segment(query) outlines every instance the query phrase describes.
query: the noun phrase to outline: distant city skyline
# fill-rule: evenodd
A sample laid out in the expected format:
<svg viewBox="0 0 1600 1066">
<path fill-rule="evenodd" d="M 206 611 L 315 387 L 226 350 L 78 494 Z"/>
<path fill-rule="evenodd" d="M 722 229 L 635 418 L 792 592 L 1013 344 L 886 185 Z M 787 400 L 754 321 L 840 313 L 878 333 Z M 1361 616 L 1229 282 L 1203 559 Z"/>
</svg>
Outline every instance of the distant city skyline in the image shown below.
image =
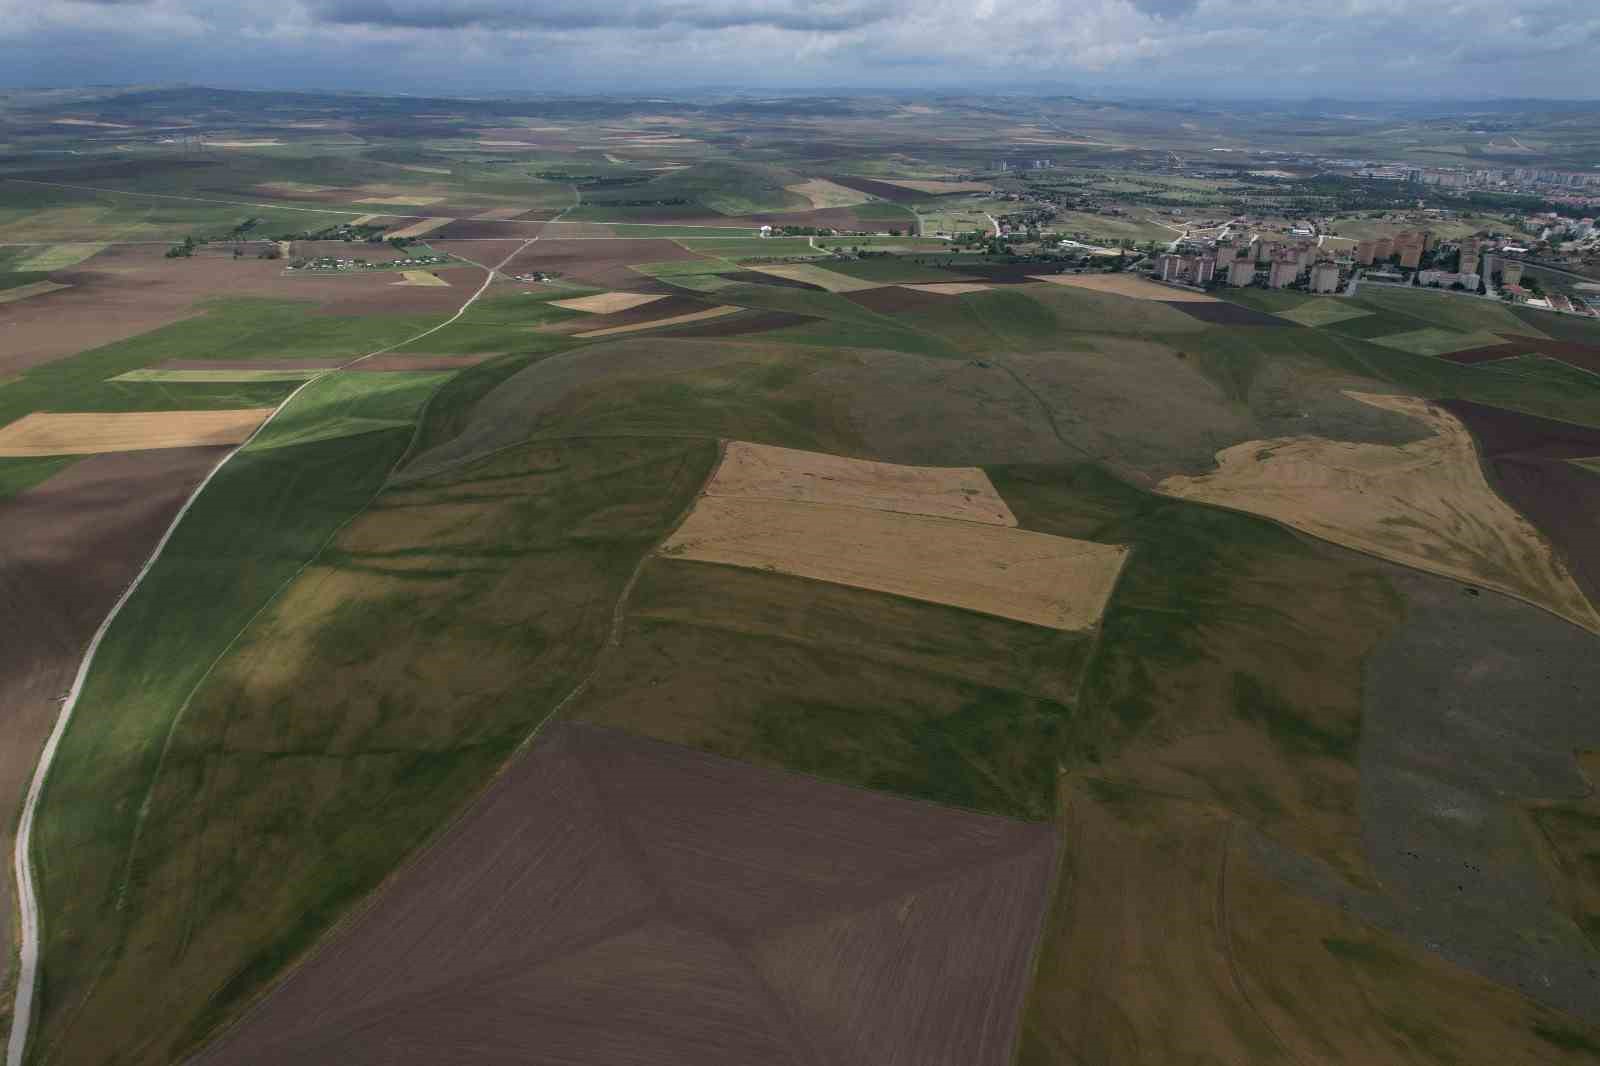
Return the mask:
<svg viewBox="0 0 1600 1066">
<path fill-rule="evenodd" d="M 646 0 L 294 0 L 272 5 L 239 5 L 211 0 L 0 0 L 0 81 L 13 88 L 83 84 L 177 82 L 237 88 L 359 90 L 388 93 L 637 92 L 712 86 L 781 90 L 1016 90 L 1049 86 L 1074 94 L 1133 97 L 1373 101 L 1514 98 L 1586 99 L 1597 92 L 1588 57 L 1600 43 L 1600 11 L 1588 0 L 1445 0 L 1329 0 L 1316 6 L 1260 0 L 1050 0 L 1003 4 L 995 0 Z M 1250 76 L 1217 81 L 1221 70 Z"/>
</svg>

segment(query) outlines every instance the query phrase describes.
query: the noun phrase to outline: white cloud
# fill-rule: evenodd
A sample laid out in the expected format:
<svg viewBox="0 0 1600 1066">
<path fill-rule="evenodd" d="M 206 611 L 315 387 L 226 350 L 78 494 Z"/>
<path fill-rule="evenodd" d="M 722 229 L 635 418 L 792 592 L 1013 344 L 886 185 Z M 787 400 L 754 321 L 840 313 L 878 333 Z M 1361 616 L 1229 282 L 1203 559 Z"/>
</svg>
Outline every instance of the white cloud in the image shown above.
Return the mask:
<svg viewBox="0 0 1600 1066">
<path fill-rule="evenodd" d="M 1223 93 L 1269 96 L 1593 95 L 1595 88 L 1586 57 L 1600 42 L 1600 9 L 1587 0 L 1324 0 L 1315 7 L 1273 0 L 377 0 L 287 0 L 271 5 L 243 5 L 231 0 L 0 0 L 0 60 L 21 84 L 150 80 L 153 64 L 164 78 L 284 87 L 302 85 L 396 89 L 626 89 L 642 85 L 953 85 L 1058 80 L 1114 90 L 1136 88 L 1199 96 Z M 379 45 L 387 56 L 427 56 L 432 61 L 417 70 L 379 62 Z"/>
</svg>

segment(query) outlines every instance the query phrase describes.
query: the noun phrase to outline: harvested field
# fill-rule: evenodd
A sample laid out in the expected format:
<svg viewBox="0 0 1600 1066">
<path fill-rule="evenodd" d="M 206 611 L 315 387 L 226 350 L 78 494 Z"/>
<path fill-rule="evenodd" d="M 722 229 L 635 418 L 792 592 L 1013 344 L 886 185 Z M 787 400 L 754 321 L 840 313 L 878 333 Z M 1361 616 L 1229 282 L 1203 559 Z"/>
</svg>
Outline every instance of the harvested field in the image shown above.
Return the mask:
<svg viewBox="0 0 1600 1066">
<path fill-rule="evenodd" d="M 739 336 L 770 332 L 817 321 L 815 317 L 802 314 L 777 311 L 755 311 L 734 316 L 728 316 L 674 328 L 672 336 L 676 338 L 697 337 L 711 338 Z"/>
<path fill-rule="evenodd" d="M 810 264 L 752 265 L 749 269 L 760 273 L 814 285 L 829 292 L 844 293 L 879 287 L 882 283 L 854 278 Z"/>
<path fill-rule="evenodd" d="M 429 287 L 449 287 L 450 283 L 433 272 L 425 270 L 407 270 L 402 272 L 403 280 L 392 284 L 404 286 Z"/>
<path fill-rule="evenodd" d="M 376 196 L 361 196 L 353 202 L 361 204 L 372 204 L 386 206 L 425 206 L 437 203 L 445 198 L 441 196 L 421 196 L 410 194 L 402 195 Z"/>
<path fill-rule="evenodd" d="M 593 314 L 608 314 L 627 310 L 664 298 L 659 294 L 647 294 L 623 292 L 609 292 L 583 297 L 550 301 L 551 306 Z"/>
<path fill-rule="evenodd" d="M 129 371 L 108 379 L 112 381 L 133 382 L 191 383 L 280 382 L 308 380 L 322 371 L 314 368 L 282 369 L 209 368 L 205 369 L 144 369 Z"/>
<path fill-rule="evenodd" d="M 1415 443 L 1396 446 L 1343 442 L 1314 437 L 1288 437 L 1242 443 L 1217 453 L 1218 470 L 1201 476 L 1172 476 L 1157 486 L 1162 493 L 1270 517 L 1304 532 L 1414 568 L 1495 589 L 1533 603 L 1599 633 L 1600 617 L 1538 530 L 1497 495 L 1485 480 L 1469 431 L 1449 411 L 1414 397 L 1349 393 L 1352 397 L 1373 406 L 1401 413 L 1429 425 L 1435 435 Z"/>
<path fill-rule="evenodd" d="M 820 285 L 807 281 L 781 276 L 768 272 L 751 269 L 725 272 L 716 276 L 732 283 L 757 284 L 780 287 L 794 288 L 813 291 L 827 291 Z"/>
<path fill-rule="evenodd" d="M 310 200 L 325 202 L 338 197 L 344 191 L 336 187 L 291 181 L 270 181 L 255 185 L 252 190 L 260 195 L 282 199 Z"/>
<path fill-rule="evenodd" d="M 83 459 L 43 483 L 0 502 L 0 583 L 6 609 L 0 615 L 0 768 L 0 838 L 8 849 L 27 783 L 85 647 L 107 611 L 136 573 L 188 494 L 226 452 L 225 448 L 177 448 Z M 0 924 L 10 945 L 15 913 L 14 882 L 9 872 L 0 879 Z M 11 949 L 0 956 L 0 984 L 10 988 Z"/>
<path fill-rule="evenodd" d="M 820 178 L 812 178 L 800 184 L 786 186 L 786 190 L 806 198 L 812 209 L 825 209 L 847 207 L 866 202 L 868 198 L 866 194 L 854 189 Z"/>
<path fill-rule="evenodd" d="M 1089 629 L 1098 621 L 1126 555 L 1126 548 L 990 525 L 879 511 L 772 500 L 750 500 L 705 496 L 661 550 L 663 556 L 768 570 L 947 605 L 1062 630 Z"/>
<path fill-rule="evenodd" d="M 351 220 L 350 225 L 355 226 L 362 226 L 371 224 L 383 216 L 379 214 L 363 214 Z"/>
<path fill-rule="evenodd" d="M 1182 302 L 1213 303 L 1219 302 L 1216 298 L 1206 294 L 1164 285 L 1133 274 L 1119 273 L 1118 274 L 1044 275 L 1035 276 L 1032 280 L 1147 300 L 1176 304 Z"/>
<path fill-rule="evenodd" d="M 1460 400 L 1446 400 L 1439 405 L 1463 422 L 1476 440 L 1492 484 L 1509 503 L 1527 517 L 1552 541 L 1592 603 L 1600 603 L 1600 470 L 1586 468 L 1572 461 L 1600 456 L 1600 430 L 1574 425 Z"/>
<path fill-rule="evenodd" d="M 419 237 L 433 232 L 451 223 L 454 219 L 439 217 L 431 217 L 416 222 L 402 228 L 390 231 L 386 235 L 388 239 Z"/>
<path fill-rule="evenodd" d="M 1164 300 L 1167 304 L 1197 320 L 1218 325 L 1256 327 L 1275 327 L 1282 328 L 1293 325 L 1279 316 L 1225 301 L 1197 301 L 1186 298 L 1182 300 Z"/>
<path fill-rule="evenodd" d="M 0 457 L 15 457 L 80 454 L 238 444 L 245 440 L 273 410 L 272 408 L 233 410 L 93 413 L 32 413 L 0 428 Z"/>
<path fill-rule="evenodd" d="M 993 286 L 980 283 L 968 283 L 953 282 L 947 283 L 904 284 L 900 286 L 913 291 L 931 293 L 941 295 L 959 295 L 990 290 Z"/>
<path fill-rule="evenodd" d="M 0 304 L 9 304 L 68 288 L 68 284 L 45 280 L 5 289 L 0 289 Z"/>
<path fill-rule="evenodd" d="M 571 334 L 608 328 L 652 323 L 658 320 L 704 310 L 709 306 L 706 302 L 686 294 L 662 295 L 658 299 L 623 310 L 607 314 L 577 315 L 542 324 L 534 328 L 539 332 L 548 333 Z"/>
<path fill-rule="evenodd" d="M 502 221 L 517 218 L 527 213 L 529 209 L 519 205 L 520 206 L 499 207 L 480 212 L 472 217 L 476 220 L 497 220 Z"/>
<path fill-rule="evenodd" d="M 707 496 L 784 501 L 854 507 L 1014 527 L 1017 520 L 981 468 L 913 466 L 879 462 L 740 441 L 730 441 L 714 477 L 704 492 Z"/>
<path fill-rule="evenodd" d="M 579 332 L 573 335 L 580 338 L 592 338 L 609 336 L 696 322 L 735 314 L 744 309 L 733 305 L 721 305 L 689 313 L 646 321 Z"/>
<path fill-rule="evenodd" d="M 1031 950 L 1044 910 L 1056 848 L 1052 829 L 891 797 L 758 768 L 593 726 L 561 723 L 548 727 L 530 752 L 497 779 L 458 825 L 382 890 L 372 905 L 196 1062 L 200 1066 L 285 1062 L 359 1064 L 560 1062 L 568 1066 L 810 1064 L 1000 1066 L 1011 1061 Z"/>
</svg>

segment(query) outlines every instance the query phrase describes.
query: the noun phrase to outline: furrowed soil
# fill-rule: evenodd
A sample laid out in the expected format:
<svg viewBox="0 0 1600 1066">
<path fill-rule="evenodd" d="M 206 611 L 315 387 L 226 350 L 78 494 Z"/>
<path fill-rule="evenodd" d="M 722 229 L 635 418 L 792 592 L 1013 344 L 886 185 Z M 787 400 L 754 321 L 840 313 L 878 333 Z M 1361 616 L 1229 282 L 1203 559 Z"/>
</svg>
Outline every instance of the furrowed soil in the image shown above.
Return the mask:
<svg viewBox="0 0 1600 1066">
<path fill-rule="evenodd" d="M 1573 461 L 1600 456 L 1600 430 L 1593 429 L 1465 401 L 1445 401 L 1439 405 L 1461 421 L 1473 435 L 1493 486 L 1511 505 L 1527 516 L 1553 543 L 1591 603 L 1600 603 L 1600 473 Z"/>
<path fill-rule="evenodd" d="M 1411 416 L 1431 428 L 1433 437 L 1397 448 L 1304 437 L 1251 441 L 1218 452 L 1218 471 L 1197 477 L 1177 476 L 1161 482 L 1160 492 L 1261 514 L 1325 539 L 1462 581 L 1484 585 L 1533 602 L 1592 631 L 1600 632 L 1600 616 L 1574 581 L 1569 570 L 1531 523 L 1494 493 L 1483 475 L 1471 437 L 1460 421 L 1443 409 L 1410 397 L 1351 394 L 1363 402 Z"/>
<path fill-rule="evenodd" d="M 274 551 L 234 533 L 227 546 L 263 557 L 245 571 L 281 590 L 259 615 L 229 615 L 228 604 L 248 591 L 231 582 L 201 610 L 171 611 L 152 626 L 145 594 L 167 587 L 153 574 L 123 616 L 144 629 L 144 640 L 106 646 L 52 776 L 39 823 L 47 973 L 36 1045 L 47 1061 L 176 1062 L 253 999 L 478 792 L 591 667 L 630 574 L 708 475 L 716 453 L 711 442 L 637 439 L 569 441 L 508 451 L 467 469 L 381 492 L 371 477 L 310 477 L 322 495 L 359 496 L 348 526 L 315 529 L 313 545 L 334 539 L 299 572 L 292 539 Z M 412 436 L 407 428 L 241 454 L 290 469 L 316 456 L 378 454 L 378 483 Z M 182 536 L 198 514 L 197 535 L 216 518 L 196 508 L 163 563 L 234 578 L 240 567 L 219 567 Z M 204 668 L 223 646 L 242 627 L 238 641 L 208 675 Z M 173 633 L 197 626 L 199 631 L 174 657 Z M 269 490 L 258 468 L 238 489 Z M 236 521 L 258 529 L 260 516 L 245 512 Z"/>
<path fill-rule="evenodd" d="M 14 827 L 37 760 L 90 638 L 115 600 L 138 571 L 184 500 L 210 469 L 226 455 L 227 448 L 174 448 L 82 459 L 34 487 L 0 500 L 0 600 L 0 706 L 0 824 L 6 826 L 2 841 L 9 855 Z M 11 988 L 16 907 L 14 878 L 9 873 L 0 880 L 0 901 L 4 906 L 7 947 L 0 959 L 0 987 Z"/>
<path fill-rule="evenodd" d="M 631 264 L 700 260 L 704 258 L 669 239 L 618 239 L 601 240 L 567 239 L 542 239 L 521 252 L 501 270 L 509 275 L 533 271 L 554 272 L 570 279 L 609 289 L 637 289 L 642 280 L 641 275 L 629 269 Z"/>
<path fill-rule="evenodd" d="M 590 726 L 557 723 L 483 795 L 451 833 L 394 878 L 369 908 L 198 1062 L 438 1062 L 469 1053 L 474 1062 L 522 1062 L 556 1052 L 568 1063 L 857 1063 L 1004 1064 L 1010 1059 L 1029 958 L 1053 867 L 1054 837 L 1050 829 L 944 809 L 755 768 Z M 379 1045 L 364 1036 L 377 1026 L 387 1035 Z"/>
</svg>

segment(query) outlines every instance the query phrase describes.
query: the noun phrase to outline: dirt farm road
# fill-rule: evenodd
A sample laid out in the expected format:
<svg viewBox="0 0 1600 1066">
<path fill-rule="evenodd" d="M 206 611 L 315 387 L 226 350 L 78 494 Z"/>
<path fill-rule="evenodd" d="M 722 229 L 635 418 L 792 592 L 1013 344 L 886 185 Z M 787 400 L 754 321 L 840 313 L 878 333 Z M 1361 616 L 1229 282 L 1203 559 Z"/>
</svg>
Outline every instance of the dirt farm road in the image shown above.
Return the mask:
<svg viewBox="0 0 1600 1066">
<path fill-rule="evenodd" d="M 23 1066 L 38 981 L 40 941 L 40 917 L 31 859 L 31 834 L 39 801 L 48 773 L 101 643 L 119 613 L 154 566 L 171 537 L 196 500 L 224 466 L 262 432 L 302 391 L 328 374 L 344 370 L 437 333 L 462 318 L 487 290 L 505 265 L 540 237 L 536 236 L 522 241 L 493 267 L 484 266 L 485 280 L 449 318 L 415 335 L 317 374 L 290 393 L 245 441 L 225 455 L 190 494 L 141 568 L 114 604 L 88 644 L 71 687 L 44 748 L 31 781 L 17 829 L 13 857 L 19 914 L 20 950 L 12 1026 L 7 1047 L 6 1066 Z"/>
</svg>

